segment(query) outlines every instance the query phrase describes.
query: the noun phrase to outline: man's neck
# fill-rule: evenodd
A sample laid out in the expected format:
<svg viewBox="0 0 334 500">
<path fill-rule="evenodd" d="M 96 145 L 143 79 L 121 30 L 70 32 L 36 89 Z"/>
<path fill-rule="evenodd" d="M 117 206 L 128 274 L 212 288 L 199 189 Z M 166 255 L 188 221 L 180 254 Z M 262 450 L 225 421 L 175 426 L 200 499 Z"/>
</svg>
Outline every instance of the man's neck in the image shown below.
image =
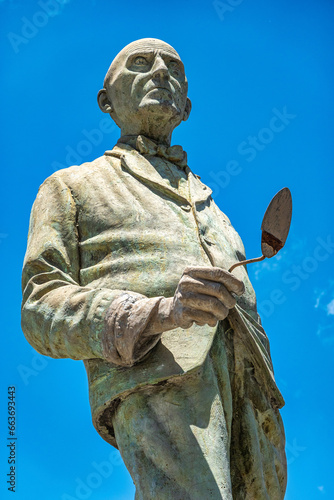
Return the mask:
<svg viewBox="0 0 334 500">
<path fill-rule="evenodd" d="M 139 124 L 134 123 L 121 127 L 121 137 L 128 136 L 135 136 L 142 135 L 152 140 L 158 144 L 161 144 L 169 147 L 171 143 L 172 132 L 177 124 L 171 123 L 171 121 L 164 121 L 162 120 L 157 122 L 148 116 L 146 120 L 142 120 Z"/>
</svg>

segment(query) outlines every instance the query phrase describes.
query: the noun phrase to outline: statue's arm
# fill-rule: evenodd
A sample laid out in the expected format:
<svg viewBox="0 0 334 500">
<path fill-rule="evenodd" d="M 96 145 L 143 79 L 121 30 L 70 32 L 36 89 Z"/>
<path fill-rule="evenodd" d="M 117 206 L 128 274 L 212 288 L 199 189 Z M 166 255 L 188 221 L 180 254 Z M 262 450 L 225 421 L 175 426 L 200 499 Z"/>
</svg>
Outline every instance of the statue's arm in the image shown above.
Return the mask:
<svg viewBox="0 0 334 500">
<path fill-rule="evenodd" d="M 122 290 L 84 287 L 80 285 L 80 259 L 77 223 L 77 208 L 70 189 L 61 178 L 55 174 L 44 182 L 40 189 L 31 213 L 27 250 L 24 261 L 22 281 L 23 294 L 22 311 L 22 328 L 27 339 L 34 348 L 42 354 L 57 358 L 87 359 L 92 358 L 103 358 L 119 364 L 123 364 L 122 356 L 120 355 L 106 326 L 105 317 L 113 302 L 117 299 L 122 301 L 129 300 L 133 303 L 145 297 L 134 292 L 127 293 Z M 137 327 L 144 328 L 150 316 L 150 310 L 154 311 L 160 298 L 151 299 L 148 315 Z M 161 336 L 155 334 L 145 339 L 145 350 L 152 348 Z"/>
<path fill-rule="evenodd" d="M 148 298 L 133 291 L 85 287 L 80 285 L 80 260 L 77 207 L 70 189 L 59 175 L 53 174 L 41 187 L 33 207 L 30 222 L 27 251 L 24 262 L 23 279 L 22 327 L 27 339 L 38 352 L 53 357 L 79 359 L 101 358 L 121 366 L 131 366 L 148 353 L 159 340 L 163 332 L 178 327 L 187 328 L 194 322 L 200 325 L 208 324 L 213 325 L 227 316 L 229 310 L 236 303 L 230 292 L 243 294 L 243 283 L 227 272 L 217 268 L 187 268 L 181 278 L 174 296 L 169 298 L 159 297 Z"/>
</svg>

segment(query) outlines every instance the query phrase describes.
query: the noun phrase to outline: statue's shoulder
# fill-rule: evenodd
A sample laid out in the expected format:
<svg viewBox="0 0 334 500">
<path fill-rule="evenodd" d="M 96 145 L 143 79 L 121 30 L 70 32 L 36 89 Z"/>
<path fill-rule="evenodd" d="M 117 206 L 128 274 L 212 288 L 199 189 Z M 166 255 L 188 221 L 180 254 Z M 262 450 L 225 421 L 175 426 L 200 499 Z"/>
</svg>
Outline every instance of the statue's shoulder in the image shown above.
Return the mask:
<svg viewBox="0 0 334 500">
<path fill-rule="evenodd" d="M 115 167 L 119 162 L 119 158 L 103 155 L 90 162 L 86 162 L 82 164 L 78 165 L 74 165 L 57 171 L 49 177 L 52 178 L 58 178 L 63 180 L 64 182 L 79 179 L 83 180 L 87 177 L 93 176 L 103 171 L 107 168 L 112 164 L 115 163 Z"/>
<path fill-rule="evenodd" d="M 58 170 L 48 177 L 45 180 L 40 187 L 40 191 L 45 186 L 49 186 L 64 185 L 70 189 L 76 190 L 81 187 L 87 185 L 88 182 L 90 185 L 95 178 L 95 181 L 100 180 L 102 183 L 107 174 L 109 176 L 117 175 L 116 171 L 120 161 L 118 158 L 104 155 L 90 162 L 86 162 L 82 164 L 72 166 Z"/>
</svg>

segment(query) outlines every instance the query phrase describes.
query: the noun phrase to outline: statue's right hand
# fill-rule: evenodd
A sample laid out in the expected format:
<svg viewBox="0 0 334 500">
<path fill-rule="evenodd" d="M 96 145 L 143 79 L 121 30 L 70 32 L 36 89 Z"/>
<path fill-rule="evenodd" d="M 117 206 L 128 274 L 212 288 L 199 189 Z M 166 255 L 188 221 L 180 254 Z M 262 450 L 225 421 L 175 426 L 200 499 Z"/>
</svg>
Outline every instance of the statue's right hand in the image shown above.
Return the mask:
<svg viewBox="0 0 334 500">
<path fill-rule="evenodd" d="M 177 326 L 183 328 L 189 328 L 194 322 L 198 325 L 202 326 L 206 324 L 211 326 L 215 326 L 219 320 L 223 320 L 227 317 L 229 310 L 235 306 L 236 300 L 232 294 L 241 295 L 244 293 L 244 284 L 232 274 L 226 270 L 216 267 L 187 267 L 184 272 L 179 282 L 173 299 L 172 312 L 174 321 Z"/>
</svg>

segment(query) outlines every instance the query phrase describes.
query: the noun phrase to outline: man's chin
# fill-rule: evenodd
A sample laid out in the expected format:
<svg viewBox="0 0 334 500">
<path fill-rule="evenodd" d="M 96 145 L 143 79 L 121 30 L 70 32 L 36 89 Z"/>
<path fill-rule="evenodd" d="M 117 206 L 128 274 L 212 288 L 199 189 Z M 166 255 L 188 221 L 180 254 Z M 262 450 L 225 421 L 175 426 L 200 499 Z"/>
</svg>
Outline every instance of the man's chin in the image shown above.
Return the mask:
<svg viewBox="0 0 334 500">
<path fill-rule="evenodd" d="M 179 111 L 172 100 L 165 98 L 153 98 L 146 96 L 142 101 L 138 109 L 144 110 L 151 113 L 157 113 L 157 115 L 165 115 L 167 112 L 171 116 L 179 115 Z"/>
</svg>

